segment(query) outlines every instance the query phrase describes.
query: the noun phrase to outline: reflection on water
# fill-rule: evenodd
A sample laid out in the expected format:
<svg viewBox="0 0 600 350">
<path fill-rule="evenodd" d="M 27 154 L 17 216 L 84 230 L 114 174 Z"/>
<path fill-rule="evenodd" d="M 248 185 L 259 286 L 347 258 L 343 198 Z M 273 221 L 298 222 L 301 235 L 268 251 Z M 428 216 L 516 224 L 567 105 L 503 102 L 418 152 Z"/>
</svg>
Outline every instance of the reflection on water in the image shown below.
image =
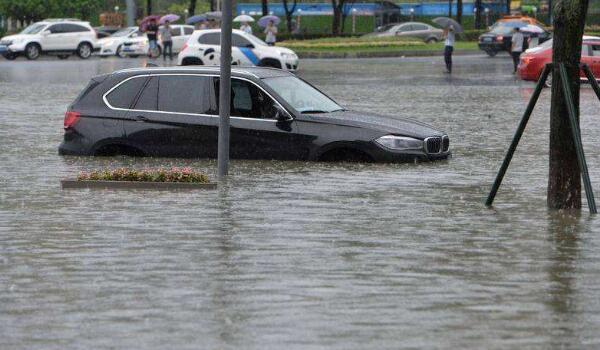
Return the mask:
<svg viewBox="0 0 600 350">
<path fill-rule="evenodd" d="M 491 211 L 482 205 L 530 94 L 531 84 L 514 81 L 509 58 L 457 57 L 456 74 L 444 76 L 442 59 L 305 60 L 300 74 L 349 107 L 423 120 L 449 132 L 455 157 L 449 161 L 421 164 L 335 164 L 263 161 L 232 161 L 230 180 L 216 191 L 173 192 L 131 191 L 60 191 L 59 180 L 85 170 L 107 167 L 191 166 L 215 176 L 215 160 L 58 157 L 64 109 L 92 75 L 140 63 L 134 60 L 0 62 L 0 335 L 1 348 L 298 348 L 362 349 L 367 348 L 595 348 L 598 344 L 600 229 L 594 216 L 547 212 L 545 205 L 549 96 L 544 92 Z M 600 156 L 593 145 L 600 128 L 595 97 L 589 88 L 582 91 L 582 133 L 593 184 L 600 183 Z"/>
</svg>

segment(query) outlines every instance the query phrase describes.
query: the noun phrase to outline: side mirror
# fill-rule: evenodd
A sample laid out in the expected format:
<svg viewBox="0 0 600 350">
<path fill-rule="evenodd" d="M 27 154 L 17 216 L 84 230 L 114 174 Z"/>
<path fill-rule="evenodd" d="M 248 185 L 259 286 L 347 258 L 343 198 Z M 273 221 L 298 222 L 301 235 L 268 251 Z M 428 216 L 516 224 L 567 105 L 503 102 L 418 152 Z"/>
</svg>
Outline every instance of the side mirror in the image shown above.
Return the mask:
<svg viewBox="0 0 600 350">
<path fill-rule="evenodd" d="M 134 38 L 138 37 L 138 34 L 137 33 L 133 33 L 129 36 L 132 38 Z"/>
<path fill-rule="evenodd" d="M 281 107 L 279 105 L 275 105 L 274 107 L 275 111 L 275 119 L 280 122 L 289 122 L 293 121 L 294 118 L 286 111 Z"/>
<path fill-rule="evenodd" d="M 248 44 L 244 47 L 252 49 L 256 47 L 252 44 L 250 43 Z"/>
<path fill-rule="evenodd" d="M 41 32 L 42 37 L 43 36 L 46 36 L 52 33 L 48 30 L 45 30 Z"/>
</svg>

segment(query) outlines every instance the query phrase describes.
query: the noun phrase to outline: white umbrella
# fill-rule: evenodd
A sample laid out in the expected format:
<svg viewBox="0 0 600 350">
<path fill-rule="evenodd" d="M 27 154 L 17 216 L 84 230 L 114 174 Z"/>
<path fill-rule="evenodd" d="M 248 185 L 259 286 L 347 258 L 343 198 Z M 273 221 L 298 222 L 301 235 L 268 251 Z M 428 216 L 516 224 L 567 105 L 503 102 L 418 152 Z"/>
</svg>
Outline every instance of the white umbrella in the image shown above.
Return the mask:
<svg viewBox="0 0 600 350">
<path fill-rule="evenodd" d="M 255 21 L 254 18 L 248 15 L 243 14 L 238 16 L 233 19 L 233 22 L 253 22 Z"/>
</svg>

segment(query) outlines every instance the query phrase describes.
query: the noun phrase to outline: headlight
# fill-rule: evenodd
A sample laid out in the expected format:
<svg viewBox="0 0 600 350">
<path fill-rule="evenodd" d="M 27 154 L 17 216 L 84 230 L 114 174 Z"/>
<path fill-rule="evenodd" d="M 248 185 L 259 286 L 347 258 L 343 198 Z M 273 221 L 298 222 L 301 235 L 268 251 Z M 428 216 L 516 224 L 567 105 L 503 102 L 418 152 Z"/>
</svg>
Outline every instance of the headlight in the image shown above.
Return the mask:
<svg viewBox="0 0 600 350">
<path fill-rule="evenodd" d="M 0 41 L 0 44 L 3 45 L 9 46 L 13 44 L 13 41 L 6 40 L 4 41 Z"/>
<path fill-rule="evenodd" d="M 280 53 L 281 57 L 285 59 L 293 59 L 295 55 L 290 53 Z"/>
<path fill-rule="evenodd" d="M 375 140 L 378 144 L 386 148 L 394 150 L 423 150 L 423 141 L 421 140 L 409 137 L 405 137 L 389 135 L 385 135 Z"/>
</svg>

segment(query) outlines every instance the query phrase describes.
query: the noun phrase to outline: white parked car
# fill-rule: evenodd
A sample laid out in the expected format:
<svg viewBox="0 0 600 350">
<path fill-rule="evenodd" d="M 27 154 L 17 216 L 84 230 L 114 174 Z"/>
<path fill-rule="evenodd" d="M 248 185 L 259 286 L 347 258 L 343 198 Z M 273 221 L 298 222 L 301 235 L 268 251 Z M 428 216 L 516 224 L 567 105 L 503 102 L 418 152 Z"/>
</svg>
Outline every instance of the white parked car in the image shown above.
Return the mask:
<svg viewBox="0 0 600 350">
<path fill-rule="evenodd" d="M 139 37 L 145 38 L 145 34 L 139 31 L 139 27 L 128 27 L 119 30 L 108 37 L 97 40 L 100 47 L 98 54 L 103 57 L 115 55 L 119 57 L 126 57 L 126 55 L 123 51 L 123 44 L 129 41 Z"/>
<path fill-rule="evenodd" d="M 0 39 L 0 53 L 7 59 L 14 59 L 20 55 L 24 55 L 27 59 L 34 60 L 38 58 L 42 53 L 56 55 L 62 59 L 66 58 L 73 54 L 77 54 L 80 58 L 85 59 L 89 58 L 95 50 L 99 48 L 97 44 L 96 33 L 89 23 L 74 19 L 49 19 L 32 24 L 18 34 L 4 37 Z"/>
<path fill-rule="evenodd" d="M 141 33 L 139 37 L 132 38 L 123 43 L 123 54 L 133 57 L 136 57 L 140 55 L 145 55 L 148 53 L 149 43 L 145 33 Z M 183 47 L 194 31 L 194 26 L 190 25 L 177 25 L 171 24 L 171 30 L 173 45 L 173 54 L 175 54 L 182 50 Z M 159 37 L 158 44 L 158 54 L 162 53 L 162 48 Z"/>
<path fill-rule="evenodd" d="M 297 71 L 299 60 L 297 55 L 292 50 L 279 46 L 270 46 L 260 39 L 252 35 L 240 30 L 233 30 L 232 35 L 232 64 L 243 66 L 262 66 L 278 68 L 290 71 Z M 198 30 L 193 33 L 183 50 L 178 54 L 178 65 L 220 65 L 220 29 L 211 29 L 209 30 Z"/>
</svg>

